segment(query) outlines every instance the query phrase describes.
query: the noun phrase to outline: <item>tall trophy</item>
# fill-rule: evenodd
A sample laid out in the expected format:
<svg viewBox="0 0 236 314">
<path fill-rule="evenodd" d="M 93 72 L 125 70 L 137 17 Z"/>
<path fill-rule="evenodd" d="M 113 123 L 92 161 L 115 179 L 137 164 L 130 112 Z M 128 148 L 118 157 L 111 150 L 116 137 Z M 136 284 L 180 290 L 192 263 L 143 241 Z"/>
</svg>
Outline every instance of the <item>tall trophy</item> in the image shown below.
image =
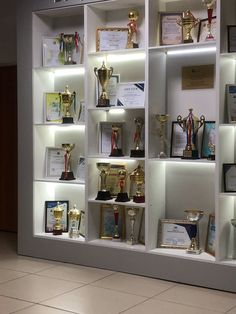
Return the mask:
<svg viewBox="0 0 236 314">
<path fill-rule="evenodd" d="M 57 206 L 53 208 L 53 214 L 55 219 L 55 223 L 53 227 L 53 235 L 62 235 L 62 226 L 61 222 L 63 214 L 64 209 L 61 207 L 59 202 L 57 202 Z"/>
<path fill-rule="evenodd" d="M 114 213 L 114 229 L 112 237 L 113 242 L 114 241 L 121 241 L 121 237 L 119 233 L 119 206 L 117 205 L 113 205 Z"/>
<path fill-rule="evenodd" d="M 203 251 L 200 249 L 199 240 L 199 222 L 202 217 L 203 217 L 204 213 L 202 210 L 192 209 L 188 209 L 190 210 L 185 210 L 187 220 L 190 222 L 196 222 L 196 227 L 193 231 L 191 237 L 191 242 L 189 247 L 186 251 L 191 254 L 199 254 Z"/>
<path fill-rule="evenodd" d="M 145 202 L 144 187 L 145 177 L 145 173 L 141 165 L 137 165 L 139 166 L 130 174 L 131 187 L 131 191 L 130 195 L 133 195 L 133 201 L 136 203 L 143 203 Z"/>
<path fill-rule="evenodd" d="M 190 10 L 187 10 L 182 13 L 182 17 L 177 20 L 177 24 L 182 27 L 183 31 L 183 36 L 184 40 L 182 41 L 185 43 L 193 43 L 193 40 L 191 34 L 191 30 L 199 24 L 200 20 L 200 19 L 194 17 Z"/>
<path fill-rule="evenodd" d="M 73 116 L 76 110 L 76 94 L 75 92 L 71 93 L 69 90 L 68 85 L 66 85 L 65 90 L 64 92 L 60 93 L 59 92 L 60 99 L 60 103 L 62 110 L 63 114 L 62 123 L 64 124 L 69 123 L 73 123 Z"/>
<path fill-rule="evenodd" d="M 97 108 L 98 107 L 109 107 L 110 105 L 110 104 L 107 93 L 106 91 L 109 80 L 112 75 L 113 71 L 113 69 L 112 67 L 108 68 L 110 69 L 106 68 L 104 61 L 101 68 L 97 69 L 97 67 L 94 68 L 94 72 L 102 88 L 102 92 L 98 100 Z"/>
<path fill-rule="evenodd" d="M 135 135 L 134 133 L 134 138 L 135 148 L 131 150 L 130 157 L 144 157 L 145 153 L 143 148 L 142 137 L 142 130 L 144 125 L 144 121 L 143 118 L 139 117 L 136 117 L 134 120 L 136 126 Z"/>
<path fill-rule="evenodd" d="M 116 124 L 114 124 L 112 125 L 111 142 L 111 152 L 109 156 L 114 157 L 119 157 L 124 156 L 121 147 L 119 147 L 120 143 L 121 132 L 121 128 Z"/>
<path fill-rule="evenodd" d="M 127 173 L 126 169 L 120 169 L 118 172 L 118 176 L 120 191 L 117 195 L 115 201 L 120 202 L 126 202 L 130 200 L 126 191 L 125 190 L 126 183 Z"/>
<path fill-rule="evenodd" d="M 137 34 L 138 30 L 137 25 L 137 21 L 139 16 L 139 12 L 136 10 L 132 10 L 128 13 L 129 23 L 126 25 L 129 27 L 128 34 L 128 39 L 127 48 L 139 48 L 139 46 L 137 42 Z"/>
<path fill-rule="evenodd" d="M 129 239 L 127 241 L 128 244 L 133 245 L 137 243 L 137 241 L 135 237 L 135 233 L 134 228 L 135 224 L 136 216 L 139 210 L 138 208 L 132 208 L 128 209 L 128 215 L 130 219 L 130 232 Z"/>
<path fill-rule="evenodd" d="M 108 200 L 112 199 L 110 192 L 107 188 L 106 182 L 107 178 L 107 176 L 109 173 L 110 167 L 110 163 L 99 163 L 101 162 L 97 163 L 97 167 L 100 172 L 100 178 L 101 182 L 100 185 L 100 189 L 97 194 L 96 200 Z"/>
<path fill-rule="evenodd" d="M 68 214 L 69 220 L 69 237 L 72 238 L 78 238 L 79 236 L 79 231 L 80 215 L 81 215 L 79 210 L 76 208 L 76 204 L 74 204 L 73 208 L 69 210 Z"/>
<path fill-rule="evenodd" d="M 62 55 L 62 59 L 64 59 L 64 64 L 67 65 L 76 64 L 76 61 L 73 60 L 73 54 L 75 49 L 77 53 L 78 52 L 79 42 L 80 39 L 79 38 L 78 32 L 75 32 L 75 34 L 67 34 L 61 33 L 60 36 L 60 54 Z"/>
<path fill-rule="evenodd" d="M 202 115 L 199 119 L 193 115 L 193 109 L 189 109 L 189 113 L 187 117 L 183 118 L 179 115 L 177 118 L 177 121 L 180 126 L 186 134 L 187 143 L 185 148 L 183 151 L 183 157 L 181 158 L 190 159 L 197 159 L 199 158 L 197 146 L 197 135 L 198 131 L 205 121 L 205 117 Z"/>
<path fill-rule="evenodd" d="M 64 170 L 61 175 L 60 180 L 75 180 L 75 178 L 73 172 L 72 170 L 71 172 L 71 151 L 74 149 L 75 145 L 76 144 L 72 144 L 66 143 L 67 144 L 62 144 L 62 148 L 63 148 L 65 152 L 64 157 L 64 163 L 65 165 Z"/>
<path fill-rule="evenodd" d="M 213 10 L 216 0 L 202 0 L 203 3 L 207 8 L 208 21 L 207 26 L 207 34 L 205 39 L 206 41 L 213 40 L 214 40 L 214 37 L 211 30 L 212 18 L 213 14 Z"/>
<path fill-rule="evenodd" d="M 157 114 L 156 117 L 157 121 L 159 122 L 160 126 L 157 130 L 159 138 L 160 138 L 160 151 L 158 155 L 159 158 L 167 158 L 166 149 L 167 144 L 167 140 L 165 136 L 165 126 L 168 120 L 169 115 L 167 114 Z"/>
</svg>

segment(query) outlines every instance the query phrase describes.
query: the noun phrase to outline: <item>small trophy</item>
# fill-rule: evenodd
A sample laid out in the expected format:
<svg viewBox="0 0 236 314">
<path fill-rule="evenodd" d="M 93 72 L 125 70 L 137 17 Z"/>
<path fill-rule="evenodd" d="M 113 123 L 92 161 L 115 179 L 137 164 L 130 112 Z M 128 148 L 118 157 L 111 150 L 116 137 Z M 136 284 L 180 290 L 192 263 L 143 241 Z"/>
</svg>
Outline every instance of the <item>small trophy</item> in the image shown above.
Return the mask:
<svg viewBox="0 0 236 314">
<path fill-rule="evenodd" d="M 191 10 L 187 10 L 182 13 L 182 17 L 177 20 L 177 24 L 182 27 L 183 31 L 183 35 L 184 39 L 183 42 L 186 43 L 193 43 L 193 40 L 191 34 L 191 30 L 198 25 L 200 21 L 197 17 L 197 20 L 190 11 Z"/>
<path fill-rule="evenodd" d="M 205 117 L 202 115 L 199 119 L 193 115 L 193 109 L 189 109 L 189 113 L 187 117 L 183 118 L 179 115 L 177 118 L 177 121 L 180 126 L 186 134 L 187 143 L 185 148 L 183 152 L 183 157 L 181 158 L 190 159 L 197 159 L 199 158 L 198 154 L 197 145 L 197 135 L 199 128 L 203 125 L 205 121 Z"/>
<path fill-rule="evenodd" d="M 119 206 L 115 205 L 113 205 L 114 213 L 114 220 L 115 226 L 114 224 L 114 229 L 112 237 L 113 242 L 114 241 L 121 241 L 121 238 L 119 232 Z"/>
<path fill-rule="evenodd" d="M 125 187 L 126 183 L 127 173 L 126 169 L 120 169 L 118 172 L 119 183 L 120 191 L 117 195 L 115 201 L 120 202 L 126 202 L 131 200 L 129 198 L 127 192 L 125 192 Z"/>
<path fill-rule="evenodd" d="M 144 123 L 143 118 L 139 117 L 138 117 L 134 119 L 134 121 L 136 126 L 136 130 L 134 136 L 135 149 L 132 149 L 130 155 L 130 157 L 144 157 L 145 153 L 144 154 L 143 144 L 141 140 L 142 135 L 142 131 Z"/>
<path fill-rule="evenodd" d="M 106 182 L 107 176 L 109 173 L 110 167 L 110 163 L 97 163 L 97 167 L 100 172 L 101 183 L 100 184 L 100 189 L 97 194 L 96 200 L 108 200 L 112 199 L 111 195 L 109 190 L 107 190 Z"/>
<path fill-rule="evenodd" d="M 78 52 L 79 46 L 79 41 L 80 41 L 79 37 L 78 32 L 75 32 L 75 34 L 67 34 L 61 33 L 60 36 L 60 53 L 62 56 L 64 60 L 64 64 L 67 65 L 76 64 L 76 63 L 73 59 L 73 53 L 75 49 L 77 53 Z"/>
<path fill-rule="evenodd" d="M 118 125 L 114 124 L 112 125 L 111 142 L 111 152 L 109 156 L 112 157 L 119 157 L 124 156 L 121 148 L 118 147 L 120 142 L 120 139 L 121 129 Z"/>
<path fill-rule="evenodd" d="M 138 11 L 136 10 L 131 10 L 128 14 L 129 19 L 129 23 L 126 25 L 129 27 L 128 34 L 128 39 L 127 48 L 139 48 L 139 46 L 137 42 L 137 34 L 138 30 L 137 26 L 137 22 L 139 15 Z"/>
<path fill-rule="evenodd" d="M 73 116 L 72 112 L 75 113 L 76 109 L 76 94 L 75 92 L 71 93 L 68 88 L 68 84 L 67 86 L 66 84 L 65 91 L 61 93 L 59 93 L 60 99 L 60 103 L 63 113 L 62 123 L 64 124 L 73 123 Z"/>
<path fill-rule="evenodd" d="M 69 218 L 69 237 L 72 238 L 78 238 L 79 236 L 79 229 L 80 215 L 80 211 L 76 208 L 76 204 L 74 204 L 73 208 L 69 210 L 68 214 Z"/>
<path fill-rule="evenodd" d="M 205 39 L 206 41 L 213 40 L 214 40 L 214 37 L 211 31 L 211 27 L 213 12 L 213 10 L 216 0 L 202 0 L 203 4 L 207 7 L 208 23 L 207 24 L 207 34 Z"/>
<path fill-rule="evenodd" d="M 98 100 L 97 108 L 98 107 L 109 107 L 110 105 L 110 104 L 107 93 L 106 91 L 109 80 L 112 75 L 113 71 L 113 69 L 111 66 L 110 69 L 106 68 L 104 61 L 101 68 L 97 69 L 97 67 L 94 68 L 94 72 L 102 88 L 102 92 Z"/>
<path fill-rule="evenodd" d="M 70 168 L 71 156 L 71 151 L 74 149 L 75 145 L 76 144 L 70 144 L 66 143 L 68 144 L 62 144 L 62 147 L 65 151 L 64 160 L 65 166 L 64 170 L 61 175 L 60 180 L 75 180 L 75 178 L 73 172 Z"/>
<path fill-rule="evenodd" d="M 136 217 L 137 214 L 139 209 L 137 208 L 130 208 L 132 209 L 128 209 L 128 215 L 130 218 L 130 225 L 131 229 L 129 239 L 127 241 L 128 244 L 133 245 L 137 243 L 137 239 L 136 241 L 135 236 L 134 228 Z"/>
<path fill-rule="evenodd" d="M 160 124 L 160 128 L 157 129 L 158 135 L 160 139 L 160 151 L 158 155 L 159 158 L 167 158 L 167 156 L 165 148 L 167 145 L 167 141 L 165 137 L 165 126 L 168 120 L 169 115 L 167 114 L 157 114 L 156 117 L 157 120 Z"/>
<path fill-rule="evenodd" d="M 139 166 L 130 174 L 131 187 L 131 191 L 130 195 L 132 195 L 133 191 L 135 191 L 135 195 L 133 195 L 133 201 L 136 203 L 143 203 L 145 202 L 144 187 L 145 177 L 145 173 L 141 165 L 137 165 Z"/>
<path fill-rule="evenodd" d="M 57 202 L 57 206 L 53 208 L 53 214 L 55 219 L 55 223 L 53 227 L 53 235 L 62 235 L 62 227 L 61 222 L 63 214 L 64 209 L 61 207 L 59 202 Z"/>
<path fill-rule="evenodd" d="M 187 220 L 190 222 L 196 222 L 196 227 L 191 236 L 191 242 L 189 247 L 186 251 L 187 253 L 194 254 L 200 254 L 202 251 L 199 246 L 199 222 L 200 220 L 203 216 L 204 212 L 202 210 L 192 209 L 188 209 L 190 210 L 185 210 L 185 212 L 187 215 Z"/>
</svg>

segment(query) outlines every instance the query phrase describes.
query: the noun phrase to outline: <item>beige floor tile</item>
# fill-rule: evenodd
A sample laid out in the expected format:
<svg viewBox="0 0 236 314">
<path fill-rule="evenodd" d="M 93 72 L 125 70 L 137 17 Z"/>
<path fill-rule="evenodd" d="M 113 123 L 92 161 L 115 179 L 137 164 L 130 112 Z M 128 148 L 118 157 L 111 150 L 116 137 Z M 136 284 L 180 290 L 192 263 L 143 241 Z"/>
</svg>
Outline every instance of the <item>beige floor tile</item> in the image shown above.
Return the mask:
<svg viewBox="0 0 236 314">
<path fill-rule="evenodd" d="M 120 273 L 115 273 L 110 276 L 96 282 L 93 285 L 101 287 L 129 293 L 146 297 L 151 297 L 160 293 L 175 285 L 161 280 L 132 275 L 128 274 Z"/>
<path fill-rule="evenodd" d="M 150 314 L 210 314 L 223 313 L 221 312 L 211 311 L 209 310 L 196 308 L 184 305 L 173 303 L 151 299 L 139 305 L 135 306 L 129 310 L 122 312 L 122 314 L 145 314 L 143 313 Z"/>
<path fill-rule="evenodd" d="M 0 283 L 3 283 L 8 281 L 11 280 L 22 277 L 26 275 L 27 275 L 27 273 L 19 272 L 11 270 L 4 269 L 0 269 Z"/>
<path fill-rule="evenodd" d="M 66 265 L 56 266 L 54 267 L 37 273 L 37 274 L 54 278 L 68 280 L 78 282 L 86 283 L 90 283 L 97 280 L 105 277 L 113 273 L 112 271 L 105 270 L 89 267 L 65 264 Z"/>
<path fill-rule="evenodd" d="M 162 300 L 179 303 L 192 306 L 218 311 L 225 312 L 233 307 L 236 303 L 236 298 L 235 294 L 202 288 L 195 287 L 184 285 L 178 285 L 173 287 L 157 296 L 155 298 Z"/>
<path fill-rule="evenodd" d="M 72 314 L 74 312 L 69 312 L 53 308 L 41 305 L 35 305 L 33 306 L 16 312 L 15 314 L 70 314 L 68 313 Z"/>
<path fill-rule="evenodd" d="M 13 312 L 27 307 L 31 305 L 32 304 L 24 301 L 13 299 L 6 297 L 0 296 L 0 314 L 8 314 Z"/>
<path fill-rule="evenodd" d="M 56 307 L 65 310 L 75 312 L 81 314 L 117 314 L 145 300 L 145 298 L 115 291 L 92 286 L 85 286 L 75 290 L 42 303 L 47 305 Z"/>
<path fill-rule="evenodd" d="M 52 298 L 58 295 L 69 291 L 73 289 L 81 286 L 82 284 L 59 280 L 45 277 L 36 275 L 29 275 L 22 278 L 16 279 L 0 285 L 0 294 L 5 296 L 12 297 L 31 302 L 38 302 Z"/>
<path fill-rule="evenodd" d="M 232 308 L 229 312 L 228 310 L 227 314 L 236 314 L 236 307 Z"/>
</svg>

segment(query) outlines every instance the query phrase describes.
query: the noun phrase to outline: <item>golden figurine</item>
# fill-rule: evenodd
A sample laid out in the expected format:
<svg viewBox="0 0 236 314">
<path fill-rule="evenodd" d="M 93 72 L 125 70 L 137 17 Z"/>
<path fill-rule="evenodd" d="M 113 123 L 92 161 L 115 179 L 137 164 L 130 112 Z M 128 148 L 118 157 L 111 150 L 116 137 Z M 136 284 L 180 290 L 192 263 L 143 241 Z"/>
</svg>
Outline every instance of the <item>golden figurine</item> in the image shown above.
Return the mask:
<svg viewBox="0 0 236 314">
<path fill-rule="evenodd" d="M 126 169 L 120 169 L 118 172 L 119 183 L 120 191 L 117 196 L 115 200 L 115 201 L 120 202 L 126 202 L 130 200 L 126 191 L 125 190 L 126 183 L 127 173 Z"/>
<path fill-rule="evenodd" d="M 139 117 L 136 117 L 134 120 L 136 126 L 135 135 L 134 133 L 134 138 L 135 148 L 131 150 L 130 156 L 133 157 L 144 157 L 145 153 L 143 147 L 144 146 L 142 140 L 142 130 L 144 125 L 144 121 L 143 118 Z"/>
<path fill-rule="evenodd" d="M 130 174 L 131 187 L 131 191 L 130 195 L 132 195 L 134 193 L 133 197 L 133 201 L 136 203 L 144 203 L 145 201 L 144 189 L 145 177 L 145 173 L 141 165 L 137 165 L 139 166 Z"/>
<path fill-rule="evenodd" d="M 62 144 L 62 148 L 63 148 L 65 152 L 64 157 L 64 165 L 65 163 L 64 171 L 62 172 L 60 180 L 75 180 L 75 178 L 73 172 L 72 170 L 71 172 L 71 151 L 74 149 L 75 145 L 76 144 L 72 144 L 66 143 L 68 144 Z"/>
<path fill-rule="evenodd" d="M 128 39 L 127 48 L 139 48 L 139 46 L 137 42 L 137 36 L 138 30 L 137 25 L 137 21 L 139 17 L 139 12 L 136 10 L 131 10 L 128 14 L 129 19 L 129 23 L 127 25 L 129 28 L 128 35 Z"/>
</svg>

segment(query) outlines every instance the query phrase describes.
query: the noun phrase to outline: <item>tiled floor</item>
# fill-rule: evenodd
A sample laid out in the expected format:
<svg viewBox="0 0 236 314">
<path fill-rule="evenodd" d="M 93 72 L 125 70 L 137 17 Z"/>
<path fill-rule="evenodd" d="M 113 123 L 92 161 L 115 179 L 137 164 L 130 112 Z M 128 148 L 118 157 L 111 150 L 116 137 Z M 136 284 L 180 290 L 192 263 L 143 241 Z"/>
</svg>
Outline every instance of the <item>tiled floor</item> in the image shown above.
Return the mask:
<svg viewBox="0 0 236 314">
<path fill-rule="evenodd" d="M 189 286 L 143 277 L 109 271 L 98 269 L 42 260 L 17 256 L 16 251 L 16 236 L 13 234 L 0 232 L 0 314 L 18 313 L 23 314 L 64 314 L 68 313 L 91 314 L 116 314 L 120 313 L 129 314 L 208 314 L 221 313 L 236 314 L 236 294 Z"/>
</svg>

